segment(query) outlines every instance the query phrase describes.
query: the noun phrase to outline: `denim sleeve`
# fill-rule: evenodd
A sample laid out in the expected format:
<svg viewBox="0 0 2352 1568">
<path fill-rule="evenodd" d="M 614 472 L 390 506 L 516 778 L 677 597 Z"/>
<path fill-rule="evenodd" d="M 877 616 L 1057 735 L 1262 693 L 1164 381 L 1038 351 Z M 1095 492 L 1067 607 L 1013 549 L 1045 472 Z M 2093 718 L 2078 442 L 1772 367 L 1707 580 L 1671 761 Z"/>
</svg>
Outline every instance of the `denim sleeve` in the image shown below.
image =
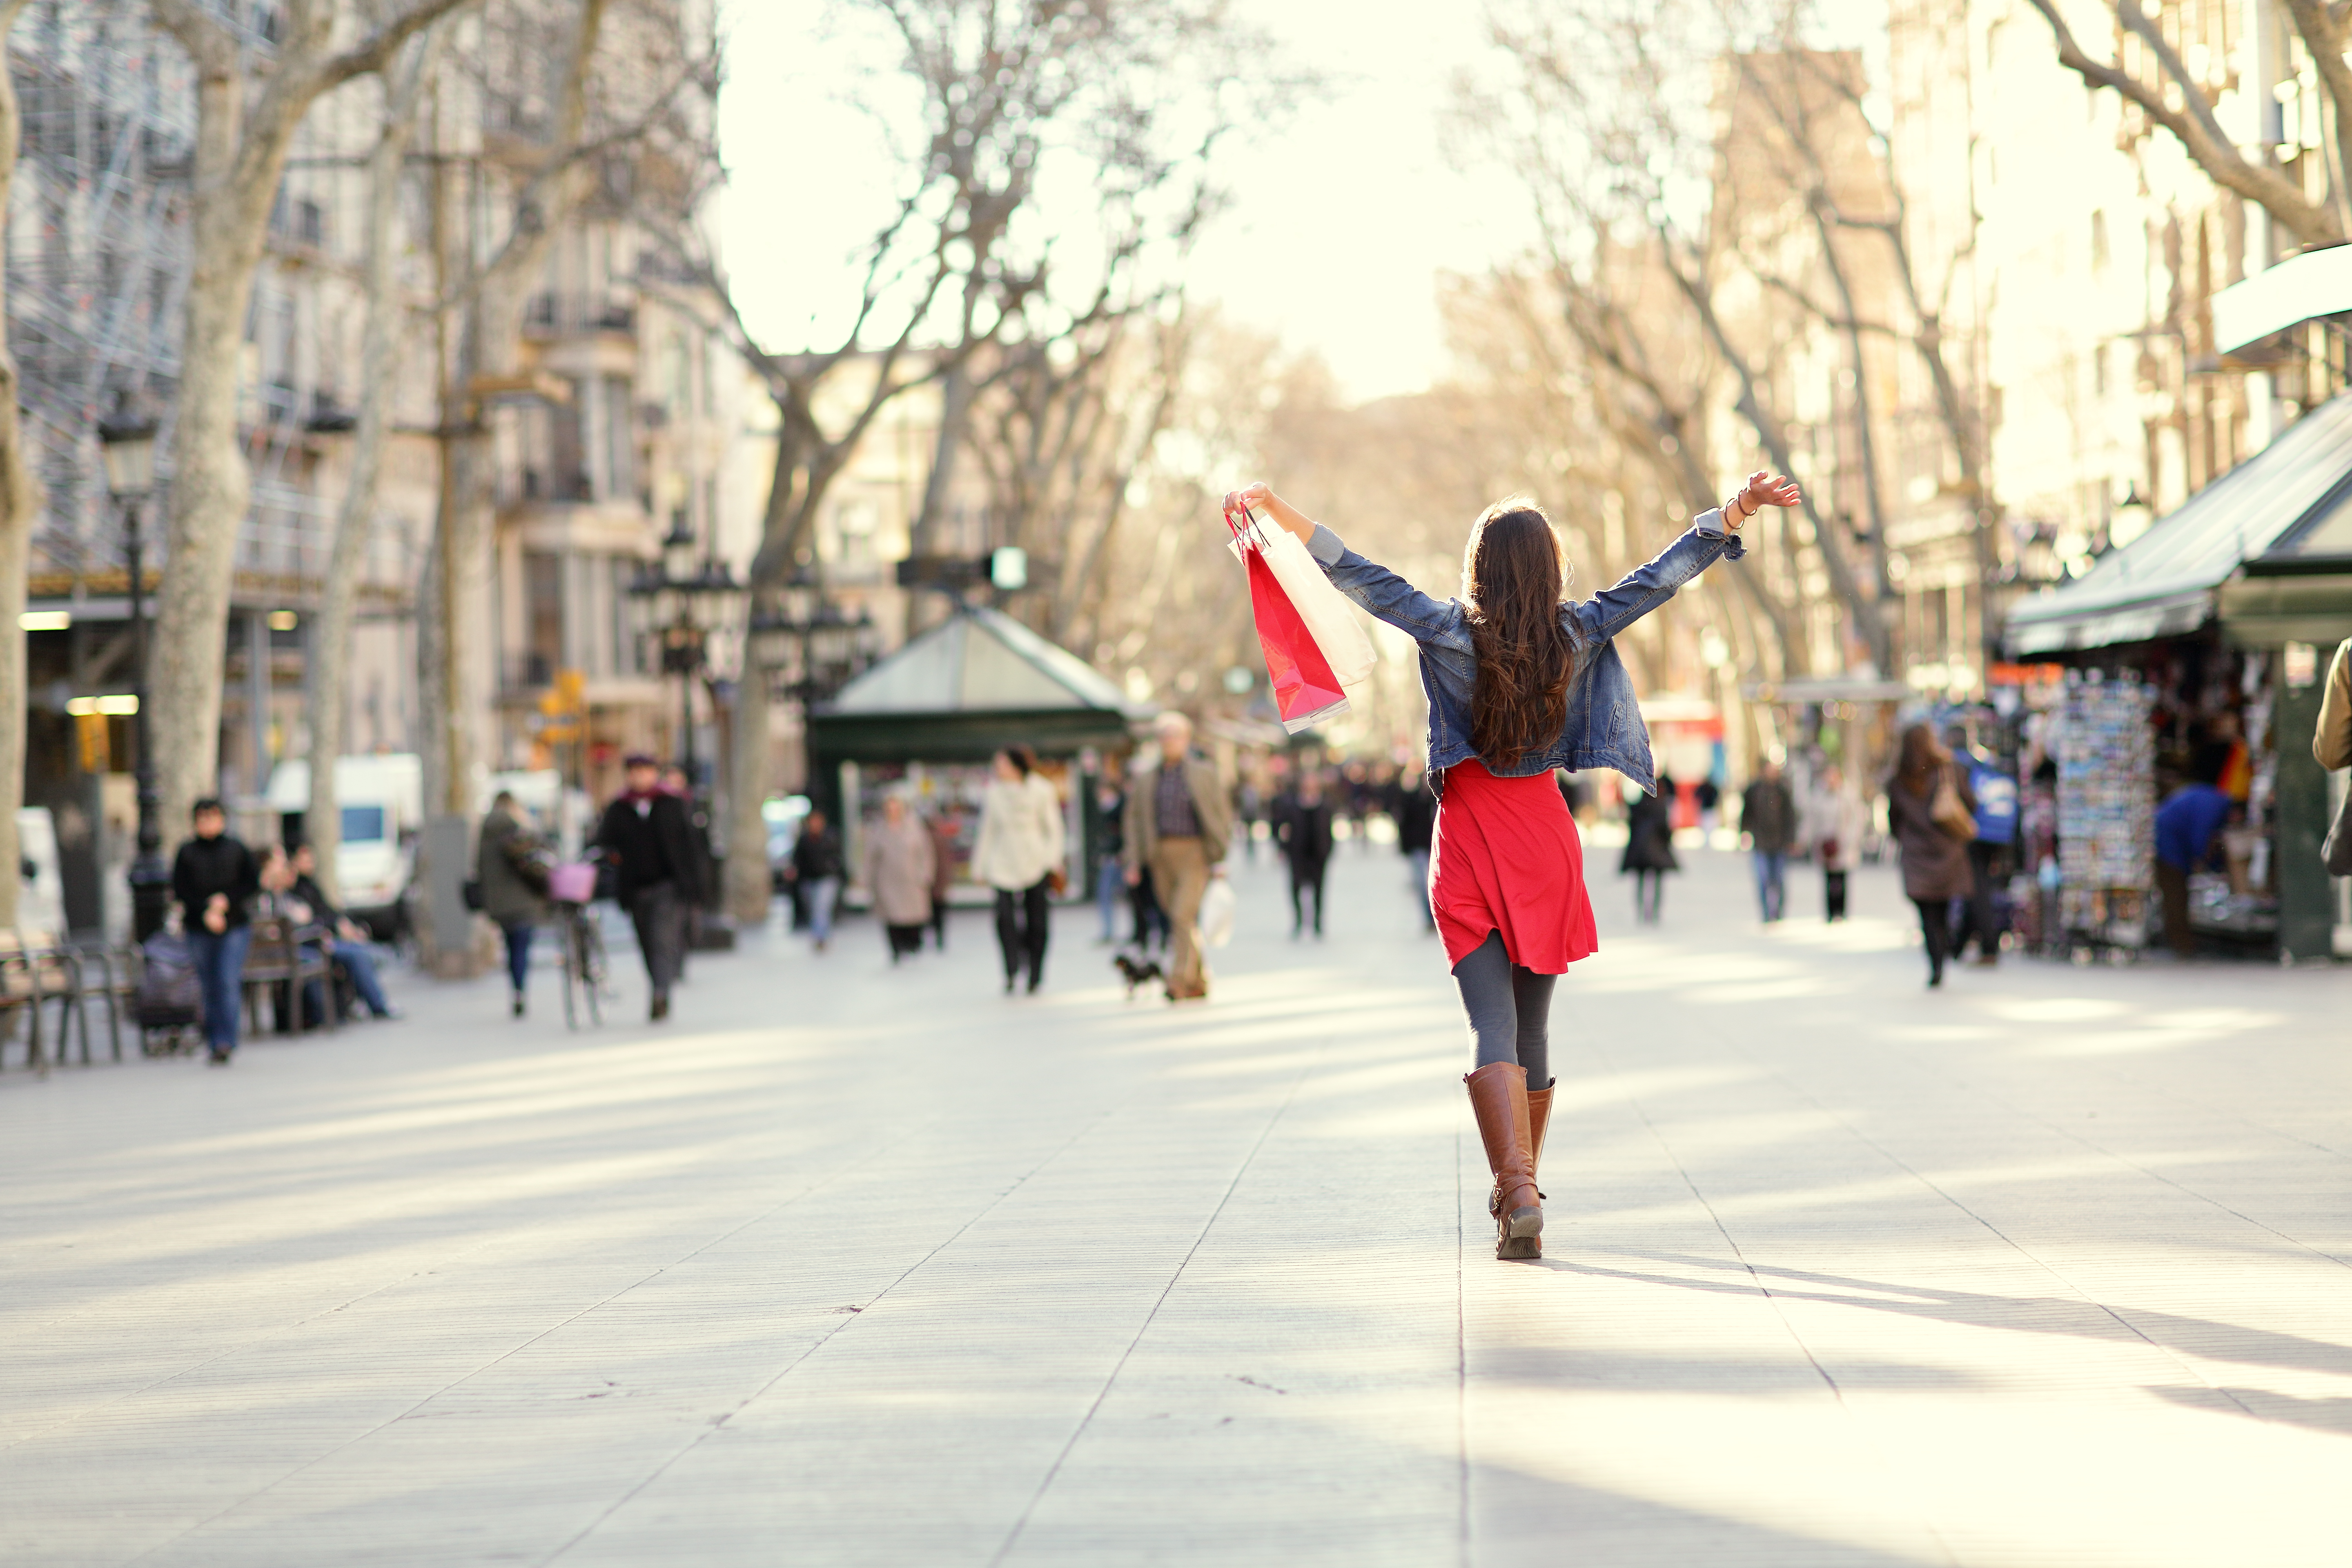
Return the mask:
<svg viewBox="0 0 2352 1568">
<path fill-rule="evenodd" d="M 1693 527 L 1655 557 L 1614 585 L 1569 608 L 1585 636 L 1600 641 L 1614 637 L 1638 620 L 1668 601 L 1681 585 L 1694 579 L 1718 558 L 1738 559 L 1745 552 L 1740 540 L 1724 529 L 1719 510 L 1711 510 L 1696 519 Z"/>
<path fill-rule="evenodd" d="M 1423 642 L 1442 638 L 1457 628 L 1460 614 L 1458 605 L 1429 596 L 1390 570 L 1349 551 L 1328 528 L 1318 523 L 1307 549 L 1335 587 L 1372 616 Z"/>
</svg>

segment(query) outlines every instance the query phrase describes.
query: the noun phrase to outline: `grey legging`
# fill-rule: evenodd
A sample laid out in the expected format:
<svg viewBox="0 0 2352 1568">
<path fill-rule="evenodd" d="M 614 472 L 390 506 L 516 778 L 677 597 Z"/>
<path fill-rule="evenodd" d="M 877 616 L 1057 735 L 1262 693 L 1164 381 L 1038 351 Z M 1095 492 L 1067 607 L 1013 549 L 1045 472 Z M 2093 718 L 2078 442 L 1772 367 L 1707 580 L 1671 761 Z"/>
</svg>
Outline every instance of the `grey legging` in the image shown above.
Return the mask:
<svg viewBox="0 0 2352 1568">
<path fill-rule="evenodd" d="M 1548 1062 L 1548 1017 L 1557 975 L 1537 973 L 1511 962 L 1498 931 L 1490 931 L 1483 942 L 1453 967 L 1474 1039 L 1477 1067 L 1514 1062 L 1525 1068 L 1528 1088 L 1539 1090 L 1551 1083 Z"/>
</svg>

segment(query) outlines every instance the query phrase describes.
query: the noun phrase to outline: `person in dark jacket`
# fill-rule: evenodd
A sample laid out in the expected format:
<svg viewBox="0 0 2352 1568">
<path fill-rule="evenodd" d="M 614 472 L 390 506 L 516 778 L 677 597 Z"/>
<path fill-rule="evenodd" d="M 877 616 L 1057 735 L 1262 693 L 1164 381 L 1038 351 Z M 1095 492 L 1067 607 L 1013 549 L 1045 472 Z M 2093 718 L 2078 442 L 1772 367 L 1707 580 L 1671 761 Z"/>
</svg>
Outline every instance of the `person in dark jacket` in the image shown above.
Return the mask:
<svg viewBox="0 0 2352 1568">
<path fill-rule="evenodd" d="M 297 844 L 290 853 L 291 897 L 310 911 L 306 922 L 323 926 L 329 934 L 323 942 L 331 963 L 347 977 L 358 1000 L 379 1019 L 393 1020 L 401 1016 L 383 994 L 364 931 L 331 902 L 316 879 L 317 860 L 315 847 L 306 840 Z"/>
<path fill-rule="evenodd" d="M 260 890 L 258 860 L 243 843 L 226 833 L 226 813 L 218 798 L 205 797 L 195 802 L 191 814 L 194 837 L 178 847 L 173 871 L 173 891 L 184 912 L 184 931 L 203 992 L 205 1036 L 212 1065 L 226 1065 L 237 1047 L 243 968 L 251 936 L 251 903 Z"/>
<path fill-rule="evenodd" d="M 835 904 L 845 874 L 845 862 L 839 837 L 822 811 L 808 812 L 792 852 L 789 873 L 804 896 L 813 946 L 820 954 L 827 950 Z"/>
<path fill-rule="evenodd" d="M 1294 919 L 1293 940 L 1301 936 L 1305 924 L 1302 896 L 1312 894 L 1314 934 L 1319 938 L 1324 934 L 1324 895 L 1326 876 L 1334 841 L 1334 811 L 1318 772 L 1304 771 L 1296 790 L 1286 792 L 1277 799 L 1273 815 L 1273 832 L 1286 862 Z"/>
<path fill-rule="evenodd" d="M 650 1017 L 657 1021 L 669 1016 L 669 992 L 678 972 L 684 908 L 699 898 L 698 866 L 685 806 L 675 795 L 660 788 L 658 765 L 650 756 L 633 754 L 625 761 L 626 789 L 607 806 L 594 841 L 615 865 L 617 900 L 630 912 L 651 984 Z"/>
<path fill-rule="evenodd" d="M 477 875 L 482 889 L 482 912 L 498 925 L 504 938 L 510 984 L 510 1016 L 519 1018 L 526 1014 L 530 949 L 535 927 L 550 920 L 543 882 L 535 888 L 523 870 L 526 858 L 541 847 L 539 837 L 524 824 L 522 809 L 510 791 L 499 790 L 479 828 Z"/>
<path fill-rule="evenodd" d="M 1795 804 L 1777 761 L 1767 758 L 1758 777 L 1748 784 L 1742 797 L 1741 828 L 1750 841 L 1762 919 L 1769 923 L 1781 920 L 1785 904 L 1785 876 L 1788 854 L 1797 839 L 1798 825 Z"/>
<path fill-rule="evenodd" d="M 1429 893 L 1429 868 L 1438 803 L 1423 771 L 1416 765 L 1408 769 L 1399 781 L 1394 814 L 1400 849 L 1412 867 L 1413 898 L 1426 933 L 1435 931 L 1435 921 Z"/>
<path fill-rule="evenodd" d="M 1621 859 L 1621 874 L 1633 873 L 1636 879 L 1636 915 L 1641 923 L 1657 923 L 1661 917 L 1664 874 L 1680 869 L 1674 853 L 1669 804 L 1675 787 L 1672 779 L 1661 773 L 1655 792 L 1639 795 L 1627 807 L 1628 839 Z"/>
</svg>

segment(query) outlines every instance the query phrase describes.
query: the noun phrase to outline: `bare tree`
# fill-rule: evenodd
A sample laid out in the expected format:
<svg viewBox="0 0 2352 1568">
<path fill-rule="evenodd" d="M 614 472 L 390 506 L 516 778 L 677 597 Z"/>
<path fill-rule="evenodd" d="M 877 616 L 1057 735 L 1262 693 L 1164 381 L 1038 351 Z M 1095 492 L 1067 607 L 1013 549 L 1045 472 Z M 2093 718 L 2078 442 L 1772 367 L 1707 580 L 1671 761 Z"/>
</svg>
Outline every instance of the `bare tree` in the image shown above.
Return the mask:
<svg viewBox="0 0 2352 1568">
<path fill-rule="evenodd" d="M 341 820 L 334 772 L 343 742 L 344 687 L 360 572 L 373 534 L 385 436 L 409 310 L 400 298 L 396 266 L 402 237 L 399 215 L 404 161 L 414 136 L 419 108 L 445 29 L 436 26 L 408 43 L 384 82 L 385 105 L 382 126 L 367 163 L 369 192 L 364 271 L 367 298 L 358 384 L 368 391 L 358 410 L 346 489 L 336 521 L 310 657 L 309 696 L 310 779 L 305 833 L 317 850 L 317 875 L 331 897 L 341 897 L 335 866 Z"/>
<path fill-rule="evenodd" d="M 410 0 L 365 23 L 345 0 L 286 0 L 276 43 L 267 53 L 248 47 L 233 25 L 197 0 L 149 0 L 152 16 L 188 53 L 196 71 L 197 109 L 190 214 L 192 263 L 181 339 L 182 373 L 165 568 L 159 594 L 150 731 L 156 748 L 163 819 L 169 833 L 186 820 L 188 805 L 209 789 L 216 768 L 226 626 L 236 548 L 249 494 L 250 473 L 236 439 L 237 388 L 245 319 L 272 207 L 296 131 L 316 100 L 350 80 L 382 69 L 418 31 L 470 0 Z"/>
<path fill-rule="evenodd" d="M 2310 56 L 2332 114 L 2335 141 L 2333 174 L 2315 195 L 2300 173 L 2241 151 L 2220 123 L 2215 106 L 2221 82 L 2190 69 L 2177 37 L 2188 6 L 2167 6 L 2162 16 L 2150 16 L 2137 0 L 2110 0 L 2105 8 L 2114 20 L 2115 55 L 2105 61 L 2091 55 L 2075 37 L 2053 0 L 2030 0 L 2053 30 L 2060 62 L 2092 88 L 2114 91 L 2172 137 L 2214 184 L 2258 205 L 2305 247 L 2336 243 L 2352 232 L 2346 174 L 2352 165 L 2352 10 L 2338 0 L 2281 0 Z M 2266 111 L 2270 83 L 2248 81 L 2240 85 Z"/>
<path fill-rule="evenodd" d="M 16 921 L 21 858 L 16 826 L 25 772 L 26 653 L 20 618 L 26 601 L 30 534 L 40 508 L 40 489 L 26 449 L 20 420 L 18 373 L 6 342 L 5 319 L 0 319 L 0 929 L 12 929 Z M 20 108 L 12 75 L 5 68 L 5 41 L 26 6 L 26 0 L 0 0 L 0 286 L 5 286 L 10 191 L 21 132 Z"/>
</svg>

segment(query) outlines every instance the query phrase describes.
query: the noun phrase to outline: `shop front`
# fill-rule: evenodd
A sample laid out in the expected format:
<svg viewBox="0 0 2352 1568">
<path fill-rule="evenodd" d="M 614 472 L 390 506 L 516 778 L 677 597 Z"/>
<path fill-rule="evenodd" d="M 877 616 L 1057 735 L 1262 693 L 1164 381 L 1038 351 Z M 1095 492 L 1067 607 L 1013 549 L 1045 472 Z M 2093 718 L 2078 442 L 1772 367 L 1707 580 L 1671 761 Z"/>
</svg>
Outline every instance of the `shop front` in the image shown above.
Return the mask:
<svg viewBox="0 0 2352 1568">
<path fill-rule="evenodd" d="M 2024 725 L 2025 873 L 2048 916 L 2042 946 L 2127 955 L 2157 942 L 2299 961 L 2335 952 L 2337 889 L 2317 867 L 2329 785 L 2308 750 L 2318 701 L 2314 650 L 2352 634 L 2352 594 L 2284 585 L 2352 577 L 2352 566 L 2335 568 L 2337 528 L 2352 530 L 2352 394 L 2324 405 L 2074 582 L 2012 605 L 2002 638 L 2010 659 L 2059 671 L 2038 689 Z M 2211 784 L 2229 797 L 2223 824 L 2186 870 L 2188 939 L 2166 928 L 2159 890 L 2158 808 L 2190 784 Z"/>
</svg>

